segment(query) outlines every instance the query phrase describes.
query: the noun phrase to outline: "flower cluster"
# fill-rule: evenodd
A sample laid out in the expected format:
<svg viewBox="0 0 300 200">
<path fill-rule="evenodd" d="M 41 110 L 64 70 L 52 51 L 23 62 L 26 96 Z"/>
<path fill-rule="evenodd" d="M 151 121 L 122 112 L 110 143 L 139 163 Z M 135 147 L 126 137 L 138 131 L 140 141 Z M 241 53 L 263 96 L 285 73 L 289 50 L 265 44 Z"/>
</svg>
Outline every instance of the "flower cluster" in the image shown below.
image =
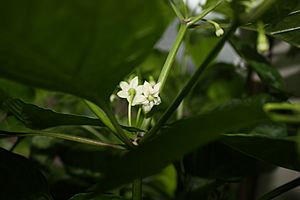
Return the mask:
<svg viewBox="0 0 300 200">
<path fill-rule="evenodd" d="M 149 82 L 145 81 L 143 85 L 139 85 L 138 82 L 138 78 L 137 76 L 127 82 L 124 81 L 120 82 L 120 86 L 121 90 L 116 94 L 121 98 L 125 98 L 132 106 L 141 105 L 142 105 L 144 112 L 148 112 L 152 109 L 154 105 L 158 105 L 162 102 L 159 96 L 160 84 L 160 83 L 155 84 L 151 85 Z"/>
</svg>

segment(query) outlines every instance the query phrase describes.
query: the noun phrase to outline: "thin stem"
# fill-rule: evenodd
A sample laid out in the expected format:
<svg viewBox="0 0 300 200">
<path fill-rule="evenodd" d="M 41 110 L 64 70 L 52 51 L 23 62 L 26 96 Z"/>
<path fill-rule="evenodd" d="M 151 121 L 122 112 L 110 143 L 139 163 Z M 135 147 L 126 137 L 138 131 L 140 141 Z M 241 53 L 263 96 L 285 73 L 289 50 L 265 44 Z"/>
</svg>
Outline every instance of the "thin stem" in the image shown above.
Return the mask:
<svg viewBox="0 0 300 200">
<path fill-rule="evenodd" d="M 186 84 L 169 107 L 167 110 L 152 129 L 141 139 L 141 143 L 151 139 L 156 136 L 157 133 L 160 128 L 164 125 L 174 112 L 186 96 L 194 87 L 197 83 L 199 78 L 203 73 L 210 63 L 217 55 L 220 51 L 229 37 L 233 34 L 237 27 L 237 24 L 234 22 L 230 29 L 228 31 L 219 41 L 206 58 L 201 65 Z"/>
<path fill-rule="evenodd" d="M 125 143 L 127 147 L 131 149 L 135 148 L 134 144 L 131 141 L 127 136 L 124 131 L 120 125 L 117 121 L 113 113 L 108 108 L 104 107 L 104 110 L 107 115 L 107 116 L 110 120 L 116 131 L 116 135 L 119 139 Z"/>
<path fill-rule="evenodd" d="M 59 133 L 50 132 L 42 131 L 37 131 L 19 132 L 8 132 L 2 131 L 1 130 L 0 135 L 11 136 L 25 137 L 30 136 L 41 136 L 57 138 L 67 140 L 81 143 L 86 144 L 98 146 L 103 147 L 109 147 L 111 148 L 124 150 L 125 148 L 119 145 L 105 143 L 95 140 L 87 138 L 85 138 L 77 136 L 70 135 Z"/>
<path fill-rule="evenodd" d="M 279 187 L 266 194 L 259 198 L 259 200 L 270 200 L 290 190 L 294 188 L 299 186 L 300 184 L 300 177 L 298 177 L 298 178 Z"/>
<path fill-rule="evenodd" d="M 224 0 L 222 0 L 218 1 L 215 5 L 213 5 L 206 9 L 200 14 L 199 15 L 192 18 L 191 19 L 188 23 L 188 25 L 189 27 L 194 25 L 196 23 L 202 19 L 213 10 L 221 4 Z"/>
<path fill-rule="evenodd" d="M 184 38 L 185 34 L 187 30 L 187 25 L 185 24 L 181 24 L 179 29 L 177 37 L 171 49 L 165 62 L 159 77 L 158 82 L 162 83 L 161 84 L 160 89 L 162 91 L 164 87 L 165 83 L 171 68 L 175 60 L 177 53 Z"/>
<path fill-rule="evenodd" d="M 139 179 L 135 179 L 133 182 L 132 189 L 132 200 L 142 200 L 142 178 L 137 178 Z"/>
<path fill-rule="evenodd" d="M 182 21 L 186 18 L 181 14 L 181 13 L 172 0 L 170 0 L 170 2 L 171 6 L 175 13 L 178 18 Z"/>
<path fill-rule="evenodd" d="M 131 113 L 132 104 L 131 101 L 128 103 L 128 126 L 132 127 L 130 126 L 132 126 Z"/>
<path fill-rule="evenodd" d="M 140 128 L 139 127 L 140 122 L 139 124 L 140 121 L 140 118 L 142 109 L 141 105 L 138 110 L 138 111 L 136 119 L 136 127 Z"/>
</svg>

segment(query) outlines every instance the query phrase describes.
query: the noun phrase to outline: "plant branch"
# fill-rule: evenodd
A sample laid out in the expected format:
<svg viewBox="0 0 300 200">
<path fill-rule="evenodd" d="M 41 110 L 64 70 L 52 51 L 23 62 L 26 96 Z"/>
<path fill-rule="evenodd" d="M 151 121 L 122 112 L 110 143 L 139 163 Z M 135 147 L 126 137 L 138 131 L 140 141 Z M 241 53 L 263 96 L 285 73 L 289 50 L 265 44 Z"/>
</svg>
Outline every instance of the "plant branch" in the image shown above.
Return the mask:
<svg viewBox="0 0 300 200">
<path fill-rule="evenodd" d="M 97 106 L 91 102 L 84 100 L 84 101 L 88 106 L 91 111 L 109 128 L 111 129 L 111 130 L 121 141 L 125 143 L 127 147 L 131 148 L 135 147 L 134 146 L 128 137 L 127 137 L 122 128 L 117 121 L 111 111 L 107 107 L 109 106 L 102 106 L 102 109 L 101 109 Z"/>
<path fill-rule="evenodd" d="M 175 60 L 177 53 L 184 38 L 185 34 L 187 30 L 187 25 L 185 24 L 181 24 L 179 29 L 177 37 L 171 49 L 165 62 L 159 77 L 158 82 L 161 83 L 160 90 L 162 91 L 164 87 L 165 83 L 171 68 Z"/>
<path fill-rule="evenodd" d="M 189 28 L 190 27 L 191 27 L 196 23 L 202 19 L 208 14 L 222 3 L 225 1 L 223 0 L 221 0 L 216 3 L 216 4 L 209 7 L 202 12 L 197 16 L 193 17 L 189 20 L 187 24 Z"/>
<path fill-rule="evenodd" d="M 259 200 L 270 200 L 290 190 L 294 188 L 299 186 L 300 184 L 300 177 L 297 177 L 299 178 L 293 180 L 293 181 L 287 183 L 273 190 L 259 198 Z"/>
<path fill-rule="evenodd" d="M 132 189 L 132 200 L 142 200 L 142 178 L 137 178 L 139 179 L 135 179 L 133 182 Z"/>
<path fill-rule="evenodd" d="M 0 131 L 0 135 L 5 136 L 16 136 L 20 137 L 35 136 L 41 136 L 57 138 L 67 140 L 81 143 L 86 144 L 103 147 L 107 147 L 117 149 L 125 150 L 125 148 L 119 145 L 112 144 L 106 143 L 91 139 L 77 136 L 70 135 L 59 133 L 50 132 L 46 131 L 35 131 L 31 130 L 26 132 L 16 132 Z"/>
<path fill-rule="evenodd" d="M 182 101 L 186 96 L 193 88 L 197 83 L 199 78 L 211 62 L 217 55 L 220 51 L 228 39 L 235 31 L 237 27 L 237 23 L 233 22 L 232 26 L 230 28 L 227 33 L 223 36 L 212 50 L 206 58 L 201 65 L 193 75 L 180 92 L 172 103 L 167 110 L 152 129 L 142 138 L 141 142 L 144 142 L 151 139 L 156 136 L 156 135 L 158 131 L 167 121 L 176 110 Z"/>
</svg>

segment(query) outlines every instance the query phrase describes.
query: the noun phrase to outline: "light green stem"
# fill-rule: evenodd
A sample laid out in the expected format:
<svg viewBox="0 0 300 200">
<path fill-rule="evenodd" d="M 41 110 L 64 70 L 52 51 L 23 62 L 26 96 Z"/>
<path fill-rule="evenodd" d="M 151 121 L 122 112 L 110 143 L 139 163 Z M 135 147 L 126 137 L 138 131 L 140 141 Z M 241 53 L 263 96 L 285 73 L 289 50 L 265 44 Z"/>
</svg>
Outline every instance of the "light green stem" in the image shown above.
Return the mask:
<svg viewBox="0 0 300 200">
<path fill-rule="evenodd" d="M 184 38 L 185 34 L 187 30 L 187 25 L 185 24 L 181 24 L 179 29 L 177 37 L 171 49 L 165 62 L 159 77 L 158 82 L 161 84 L 160 89 L 162 91 L 164 87 L 165 83 L 171 68 L 175 60 L 177 53 Z"/>
<path fill-rule="evenodd" d="M 57 138 L 67 140 L 81 143 L 85 144 L 98 146 L 101 147 L 108 147 L 116 149 L 122 149 L 124 150 L 125 148 L 119 145 L 104 143 L 99 141 L 81 137 L 77 136 L 70 135 L 59 133 L 50 132 L 46 131 L 41 131 L 15 132 L 6 132 L 2 131 L 1 130 L 0 135 L 11 136 L 9 135 L 21 137 L 34 136 L 41 136 Z"/>
<path fill-rule="evenodd" d="M 210 63 L 213 60 L 223 47 L 223 46 L 229 37 L 233 34 L 237 27 L 237 23 L 235 21 L 228 31 L 219 41 L 206 58 L 201 65 L 196 71 L 177 96 L 172 103 L 164 113 L 163 115 L 155 125 L 141 140 L 141 142 L 146 142 L 144 141 L 150 140 L 154 137 L 155 137 L 158 131 L 168 120 L 176 110 L 182 101 L 194 87 L 197 83 L 199 78 L 203 73 Z"/>
<path fill-rule="evenodd" d="M 132 127 L 130 126 L 132 126 L 131 113 L 132 104 L 131 101 L 128 103 L 128 126 Z"/>
<path fill-rule="evenodd" d="M 142 200 L 142 178 L 137 178 L 139 179 L 135 179 L 132 186 L 132 200 Z"/>
<path fill-rule="evenodd" d="M 189 27 L 194 25 L 196 23 L 202 19 L 213 10 L 217 7 L 223 2 L 225 1 L 223 0 L 218 1 L 216 4 L 215 4 L 209 7 L 202 12 L 198 16 L 191 18 L 189 22 L 188 21 L 188 25 Z"/>
<path fill-rule="evenodd" d="M 140 128 L 139 127 L 140 122 L 139 124 L 140 121 L 140 118 L 142 109 L 141 105 L 138 110 L 138 111 L 136 119 L 136 127 Z"/>
</svg>

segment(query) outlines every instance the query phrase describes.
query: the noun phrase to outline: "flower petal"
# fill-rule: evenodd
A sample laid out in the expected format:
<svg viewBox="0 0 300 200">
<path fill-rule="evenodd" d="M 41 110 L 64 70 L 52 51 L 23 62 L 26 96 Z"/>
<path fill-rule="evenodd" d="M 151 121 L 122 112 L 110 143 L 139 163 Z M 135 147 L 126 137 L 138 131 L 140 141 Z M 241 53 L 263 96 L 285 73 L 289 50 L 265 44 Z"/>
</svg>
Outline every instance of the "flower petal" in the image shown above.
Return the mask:
<svg viewBox="0 0 300 200">
<path fill-rule="evenodd" d="M 146 97 L 142 95 L 136 95 L 133 100 L 132 104 L 133 106 L 142 104 L 146 101 Z"/>
<path fill-rule="evenodd" d="M 141 95 L 143 92 L 143 85 L 140 85 L 135 88 L 136 90 L 136 95 Z"/>
<path fill-rule="evenodd" d="M 146 97 L 148 97 L 150 94 L 150 90 L 151 86 L 146 80 L 143 85 L 143 92 Z"/>
<path fill-rule="evenodd" d="M 154 104 L 157 105 L 158 105 L 162 102 L 161 101 L 160 97 L 156 97 L 154 100 Z"/>
<path fill-rule="evenodd" d="M 117 95 L 118 96 L 121 98 L 127 98 L 129 96 L 127 91 L 126 93 L 124 90 L 122 90 L 118 92 Z"/>
<path fill-rule="evenodd" d="M 136 76 L 131 80 L 130 81 L 130 87 L 135 89 L 138 85 L 138 76 Z"/>
<path fill-rule="evenodd" d="M 125 91 L 128 91 L 129 89 L 129 84 L 127 82 L 123 81 L 121 81 L 120 84 L 121 89 Z"/>
<path fill-rule="evenodd" d="M 155 95 L 157 93 L 159 93 L 161 84 L 160 82 L 158 83 L 154 86 L 154 91 Z"/>
<path fill-rule="evenodd" d="M 151 110 L 153 106 L 154 105 L 148 104 L 144 105 L 143 106 L 144 113 L 145 111 L 146 113 L 150 111 L 151 111 Z"/>
</svg>

